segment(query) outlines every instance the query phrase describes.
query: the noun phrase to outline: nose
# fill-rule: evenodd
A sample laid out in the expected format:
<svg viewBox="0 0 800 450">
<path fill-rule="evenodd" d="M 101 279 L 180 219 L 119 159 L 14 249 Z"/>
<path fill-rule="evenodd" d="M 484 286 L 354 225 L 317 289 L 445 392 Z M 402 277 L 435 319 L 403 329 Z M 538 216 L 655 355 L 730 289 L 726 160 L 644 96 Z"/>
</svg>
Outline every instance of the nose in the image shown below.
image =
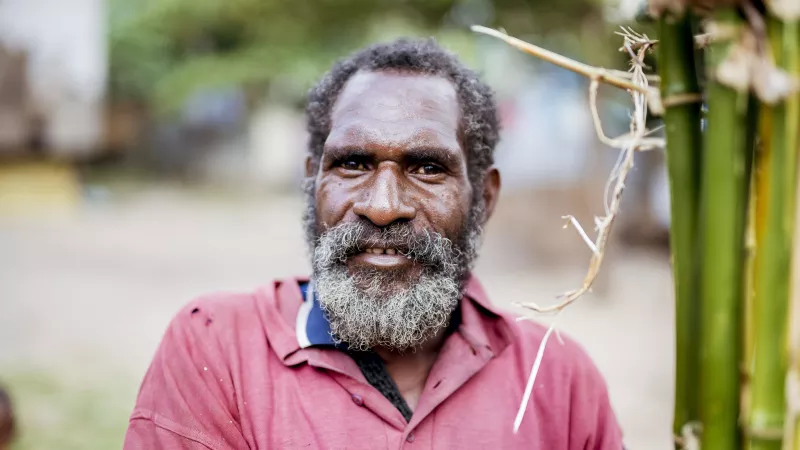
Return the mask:
<svg viewBox="0 0 800 450">
<path fill-rule="evenodd" d="M 412 220 L 416 215 L 416 208 L 407 201 L 405 190 L 402 186 L 402 175 L 398 173 L 399 167 L 388 166 L 386 167 L 379 167 L 367 186 L 365 186 L 361 199 L 353 205 L 353 212 L 359 216 L 367 219 L 379 227 L 385 227 L 395 222 Z"/>
</svg>

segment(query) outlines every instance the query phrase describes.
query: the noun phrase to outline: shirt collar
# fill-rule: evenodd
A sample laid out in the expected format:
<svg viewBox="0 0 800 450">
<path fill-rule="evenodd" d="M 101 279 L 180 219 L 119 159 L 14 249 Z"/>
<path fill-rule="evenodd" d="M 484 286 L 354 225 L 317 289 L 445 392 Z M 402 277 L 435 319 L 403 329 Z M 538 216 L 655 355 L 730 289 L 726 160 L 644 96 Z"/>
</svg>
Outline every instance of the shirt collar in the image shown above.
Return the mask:
<svg viewBox="0 0 800 450">
<path fill-rule="evenodd" d="M 271 285 L 259 290 L 257 304 L 265 326 L 265 330 L 273 350 L 286 365 L 295 365 L 308 359 L 308 351 L 325 352 L 325 348 L 344 348 L 337 347 L 330 333 L 330 325 L 315 298 L 305 299 L 307 291 L 303 286 L 309 284 L 309 279 L 305 277 L 294 277 L 280 280 Z M 465 294 L 460 303 L 461 316 L 458 331 L 475 351 L 488 351 L 496 356 L 515 340 L 514 319 L 496 309 L 489 301 L 488 297 L 476 277 L 470 277 Z M 300 312 L 308 299 L 312 302 L 307 304 L 307 315 Z M 303 334 L 298 333 L 298 328 L 303 328 Z M 301 342 L 301 335 L 305 337 Z"/>
<path fill-rule="evenodd" d="M 296 336 L 300 348 L 306 348 L 314 346 L 329 346 L 337 348 L 346 348 L 345 343 L 337 343 L 333 337 L 329 320 L 322 309 L 317 297 L 314 287 L 313 282 L 300 283 L 300 288 L 304 300 L 299 309 L 297 314 L 296 325 Z"/>
</svg>

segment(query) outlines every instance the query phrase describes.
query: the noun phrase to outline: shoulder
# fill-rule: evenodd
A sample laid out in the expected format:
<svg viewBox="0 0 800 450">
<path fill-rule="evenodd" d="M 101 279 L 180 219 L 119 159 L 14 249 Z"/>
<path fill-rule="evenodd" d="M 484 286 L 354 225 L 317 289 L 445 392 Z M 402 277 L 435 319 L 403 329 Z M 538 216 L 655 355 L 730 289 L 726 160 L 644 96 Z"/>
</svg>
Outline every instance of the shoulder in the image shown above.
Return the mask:
<svg viewBox="0 0 800 450">
<path fill-rule="evenodd" d="M 216 292 L 199 296 L 185 303 L 172 317 L 162 339 L 162 345 L 175 351 L 184 351 L 197 355 L 202 354 L 206 355 L 213 354 L 221 356 L 227 354 L 232 347 L 236 347 L 245 342 L 253 342 L 255 336 L 264 336 L 263 310 L 260 304 L 271 300 L 264 292 L 270 289 L 260 289 L 249 292 Z"/>
<path fill-rule="evenodd" d="M 169 329 L 186 333 L 199 334 L 217 333 L 252 321 L 257 315 L 256 298 L 257 292 L 217 292 L 199 296 L 185 303 L 173 316 L 169 325 Z"/>
<path fill-rule="evenodd" d="M 254 339 L 257 328 L 255 295 L 250 293 L 215 293 L 198 297 L 188 302 L 175 314 L 165 332 L 141 384 L 134 409 L 130 419 L 130 430 L 125 447 L 157 448 L 164 445 L 159 434 L 168 430 L 172 439 L 185 445 L 190 440 L 202 443 L 211 448 L 223 448 L 223 443 L 237 442 L 236 448 L 241 448 L 244 442 L 235 427 L 221 427 L 236 420 L 238 412 L 237 384 L 241 378 L 240 368 L 252 353 L 265 347 L 267 339 Z"/>
<path fill-rule="evenodd" d="M 556 326 L 551 330 L 549 326 L 532 320 L 522 319 L 508 314 L 504 314 L 506 321 L 511 327 L 513 338 L 513 344 L 522 359 L 532 365 L 540 351 L 542 354 L 542 367 L 548 367 L 550 372 L 558 376 L 566 376 L 575 382 L 594 384 L 605 389 L 605 382 L 594 362 L 584 346 Z"/>
<path fill-rule="evenodd" d="M 250 292 L 220 292 L 201 296 L 185 304 L 173 317 L 162 341 L 184 349 L 192 347 L 194 352 L 200 351 L 216 353 L 223 355 L 263 354 L 270 349 L 280 358 L 286 357 L 298 345 L 295 330 L 298 309 L 302 303 L 302 294 L 299 283 L 303 282 L 303 278 L 288 278 L 274 281 Z"/>
<path fill-rule="evenodd" d="M 197 378 L 200 384 L 213 379 L 205 379 L 209 373 L 227 373 L 241 362 L 242 355 L 246 356 L 258 351 L 262 353 L 268 346 L 256 305 L 258 297 L 257 292 L 244 293 L 219 292 L 200 296 L 184 304 L 171 319 L 163 334 L 146 376 L 144 386 L 150 386 L 149 391 L 158 390 L 169 384 L 168 380 Z"/>
<path fill-rule="evenodd" d="M 524 361 L 525 378 L 526 382 L 538 353 L 543 352 L 535 383 L 538 388 L 546 385 L 547 389 L 536 389 L 534 396 L 541 404 L 566 406 L 570 425 L 570 436 L 586 444 L 584 448 L 622 448 L 621 433 L 610 399 L 606 381 L 592 359 L 583 346 L 562 332 L 528 320 L 516 321 L 512 320 L 516 332 L 514 345 L 518 350 L 520 359 Z"/>
<path fill-rule="evenodd" d="M 200 325 L 206 327 L 212 325 L 216 322 L 225 325 L 231 324 L 253 316 L 257 310 L 256 306 L 260 291 L 250 292 L 216 292 L 199 296 L 185 303 L 173 317 L 172 324 L 192 327 Z"/>
<path fill-rule="evenodd" d="M 492 324 L 487 327 L 488 338 L 506 349 L 516 361 L 529 369 L 542 348 L 542 367 L 546 369 L 546 375 L 555 376 L 565 381 L 564 376 L 587 377 L 602 381 L 593 361 L 583 347 L 565 333 L 556 328 L 552 330 L 547 326 L 534 320 L 527 319 L 491 303 L 485 290 L 476 277 L 471 276 L 467 283 L 467 295 L 478 306 L 484 320 L 489 319 Z"/>
</svg>

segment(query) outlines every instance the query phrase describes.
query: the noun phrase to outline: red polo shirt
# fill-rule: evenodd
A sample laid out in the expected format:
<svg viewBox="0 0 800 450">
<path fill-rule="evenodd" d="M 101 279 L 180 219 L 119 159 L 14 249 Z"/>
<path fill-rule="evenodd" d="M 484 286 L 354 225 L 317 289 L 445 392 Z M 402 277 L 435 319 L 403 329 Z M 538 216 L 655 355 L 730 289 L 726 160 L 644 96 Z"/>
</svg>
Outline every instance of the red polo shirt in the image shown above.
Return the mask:
<svg viewBox="0 0 800 450">
<path fill-rule="evenodd" d="M 123 446 L 126 450 L 220 449 L 462 449 L 621 450 L 621 433 L 614 416 L 603 379 L 584 350 L 570 340 L 549 340 L 526 414 L 518 434 L 513 433 L 513 422 L 545 328 L 528 321 L 519 321 L 492 308 L 478 282 L 473 278 L 461 303 L 461 324 L 446 340 L 409 423 L 385 397 L 367 382 L 355 362 L 345 353 L 332 348 L 300 348 L 295 330 L 298 312 L 303 300 L 297 279 L 284 280 L 250 294 L 209 296 L 190 303 L 173 319 L 144 378 Z"/>
</svg>

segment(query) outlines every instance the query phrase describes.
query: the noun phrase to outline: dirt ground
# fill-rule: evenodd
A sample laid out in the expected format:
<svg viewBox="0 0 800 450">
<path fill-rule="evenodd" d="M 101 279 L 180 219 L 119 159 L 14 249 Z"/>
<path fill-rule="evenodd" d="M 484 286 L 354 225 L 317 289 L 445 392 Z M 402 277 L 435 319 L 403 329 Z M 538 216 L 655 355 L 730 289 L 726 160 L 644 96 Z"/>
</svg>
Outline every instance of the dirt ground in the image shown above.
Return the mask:
<svg viewBox="0 0 800 450">
<path fill-rule="evenodd" d="M 147 189 L 137 193 L 85 205 L 75 214 L 44 219 L 0 218 L 0 379 L 10 386 L 23 420 L 23 437 L 17 448 L 106 449 L 119 447 L 129 411 L 143 373 L 169 319 L 185 303 L 197 295 L 220 290 L 248 290 L 282 276 L 307 273 L 308 267 L 300 225 L 301 199 L 293 197 L 251 199 L 200 195 L 173 189 Z M 613 403 L 631 449 L 671 449 L 670 427 L 672 400 L 672 300 L 670 274 L 666 256 L 642 252 L 617 252 L 609 262 L 602 293 L 585 297 L 558 318 L 558 328 L 579 340 L 588 350 L 608 380 Z M 488 226 L 484 249 L 476 271 L 496 304 L 509 308 L 516 301 L 553 302 L 556 294 L 578 286 L 584 274 L 583 258 L 574 258 L 579 264 L 552 264 L 499 222 Z M 556 216 L 552 229 L 531 231 L 529 239 L 578 238 L 561 229 Z M 513 209 L 501 202 L 500 222 L 514 221 Z"/>
</svg>

